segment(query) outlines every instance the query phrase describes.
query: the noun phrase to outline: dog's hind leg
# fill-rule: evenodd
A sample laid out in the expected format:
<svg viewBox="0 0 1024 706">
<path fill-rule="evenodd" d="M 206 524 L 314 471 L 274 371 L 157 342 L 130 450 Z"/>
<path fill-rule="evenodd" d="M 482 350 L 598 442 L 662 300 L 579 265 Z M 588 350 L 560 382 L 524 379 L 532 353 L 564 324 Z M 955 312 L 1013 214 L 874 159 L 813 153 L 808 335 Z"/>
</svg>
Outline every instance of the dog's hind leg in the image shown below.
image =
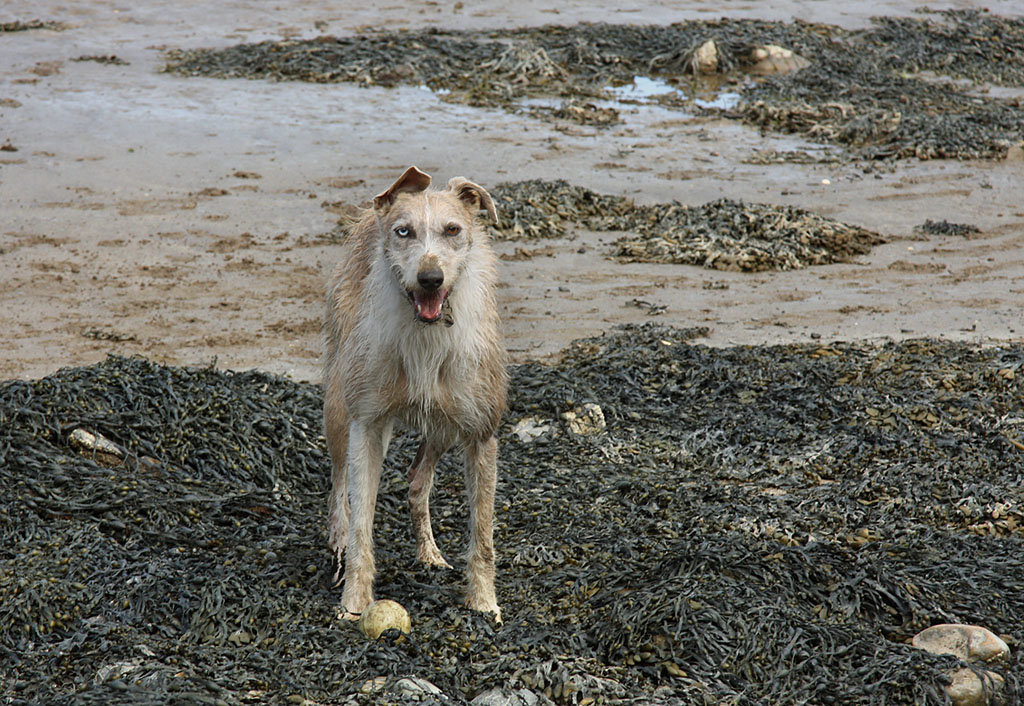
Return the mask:
<svg viewBox="0 0 1024 706">
<path fill-rule="evenodd" d="M 470 536 L 467 573 L 468 585 L 466 604 L 470 609 L 493 613 L 497 622 L 501 623 L 501 612 L 497 603 L 494 585 L 495 575 L 495 556 L 493 540 L 493 515 L 497 471 L 496 467 L 497 443 L 493 436 L 484 440 L 469 442 L 466 447 L 465 477 L 470 515 Z"/>
<path fill-rule="evenodd" d="M 348 487 L 350 510 L 348 542 L 345 557 L 344 585 L 340 617 L 355 619 L 373 600 L 373 583 L 375 568 L 372 528 L 385 448 L 390 438 L 390 424 L 379 422 L 369 424 L 353 421 L 349 426 L 348 451 Z"/>
<path fill-rule="evenodd" d="M 340 583 L 344 562 L 344 554 L 348 543 L 349 523 L 348 470 L 347 466 L 349 421 L 340 393 L 332 384 L 326 392 L 324 408 L 325 434 L 328 448 L 332 462 L 332 487 L 328 499 L 328 541 L 336 561 L 336 570 L 333 581 L 335 585 Z"/>
<path fill-rule="evenodd" d="M 428 439 L 424 439 L 421 443 L 409 471 L 409 502 L 417 548 L 416 555 L 417 560 L 427 565 L 451 568 L 437 547 L 432 531 L 429 506 L 429 499 L 432 487 L 435 467 L 444 449 L 433 443 Z"/>
</svg>

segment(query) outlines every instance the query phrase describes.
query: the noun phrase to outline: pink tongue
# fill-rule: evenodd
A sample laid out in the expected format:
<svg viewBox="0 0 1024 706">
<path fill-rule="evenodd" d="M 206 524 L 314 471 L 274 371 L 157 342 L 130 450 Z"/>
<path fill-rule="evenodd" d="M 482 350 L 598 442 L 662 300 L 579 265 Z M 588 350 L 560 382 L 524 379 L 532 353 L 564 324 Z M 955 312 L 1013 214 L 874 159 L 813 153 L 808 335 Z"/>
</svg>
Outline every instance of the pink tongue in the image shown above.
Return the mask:
<svg viewBox="0 0 1024 706">
<path fill-rule="evenodd" d="M 423 319 L 432 320 L 439 318 L 443 301 L 443 296 L 440 290 L 430 293 L 414 293 L 414 301 L 418 316 Z"/>
</svg>

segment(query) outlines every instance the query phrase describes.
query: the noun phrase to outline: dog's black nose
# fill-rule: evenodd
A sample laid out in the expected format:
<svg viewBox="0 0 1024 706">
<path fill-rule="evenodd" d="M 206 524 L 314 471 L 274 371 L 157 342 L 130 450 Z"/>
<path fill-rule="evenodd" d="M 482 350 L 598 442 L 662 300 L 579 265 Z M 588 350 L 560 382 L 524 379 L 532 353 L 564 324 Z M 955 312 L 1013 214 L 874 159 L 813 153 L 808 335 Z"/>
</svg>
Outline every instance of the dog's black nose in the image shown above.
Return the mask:
<svg viewBox="0 0 1024 706">
<path fill-rule="evenodd" d="M 437 290 L 442 284 L 444 280 L 443 272 L 439 269 L 435 269 L 419 270 L 417 277 L 418 282 L 423 289 L 430 291 Z"/>
</svg>

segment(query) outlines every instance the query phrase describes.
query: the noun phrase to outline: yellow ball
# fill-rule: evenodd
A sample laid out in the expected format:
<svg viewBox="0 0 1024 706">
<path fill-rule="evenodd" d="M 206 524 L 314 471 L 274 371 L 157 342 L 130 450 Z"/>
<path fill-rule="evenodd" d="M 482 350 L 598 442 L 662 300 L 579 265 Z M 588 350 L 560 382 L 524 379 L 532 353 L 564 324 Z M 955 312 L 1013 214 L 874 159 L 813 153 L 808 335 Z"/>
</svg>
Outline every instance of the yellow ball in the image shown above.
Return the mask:
<svg viewBox="0 0 1024 706">
<path fill-rule="evenodd" d="M 377 639 L 384 630 L 396 628 L 405 634 L 409 634 L 411 630 L 411 618 L 403 606 L 395 601 L 387 599 L 382 599 L 374 602 L 364 610 L 359 619 L 357 625 L 361 632 L 371 639 Z"/>
</svg>

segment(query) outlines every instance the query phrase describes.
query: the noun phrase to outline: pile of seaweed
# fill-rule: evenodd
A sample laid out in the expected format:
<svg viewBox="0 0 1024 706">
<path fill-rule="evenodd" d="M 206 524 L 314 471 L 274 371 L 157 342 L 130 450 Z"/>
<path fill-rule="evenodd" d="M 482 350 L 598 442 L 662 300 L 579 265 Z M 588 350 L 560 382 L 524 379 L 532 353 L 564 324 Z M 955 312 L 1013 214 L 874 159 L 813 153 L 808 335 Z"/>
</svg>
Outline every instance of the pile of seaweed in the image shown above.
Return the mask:
<svg viewBox="0 0 1024 706">
<path fill-rule="evenodd" d="M 403 469 L 412 459 L 416 439 L 401 433 L 389 452 L 375 526 L 379 574 L 376 594 L 401 601 L 413 616 L 412 636 L 371 642 L 335 615 L 339 599 L 324 533 L 329 464 L 320 430 L 321 388 L 257 372 L 165 367 L 142 359 L 116 357 L 37 380 L 0 383 L 0 654 L 0 691 L 14 703 L 367 703 L 419 698 L 435 687 L 434 701 L 465 703 L 492 689 L 525 690 L 569 705 L 586 700 L 696 703 L 943 704 L 947 671 L 958 661 L 913 650 L 907 639 L 931 623 L 977 623 L 1003 635 L 1012 647 L 1010 662 L 992 668 L 1005 678 L 1008 703 L 1021 698 L 1024 576 L 1024 345 L 980 346 L 931 340 L 875 345 L 845 343 L 716 349 L 688 344 L 692 331 L 646 325 L 576 342 L 557 365 L 513 366 L 509 413 L 501 430 L 496 534 L 502 626 L 460 607 L 466 516 L 460 472 L 453 457 L 442 460 L 434 497 L 435 534 L 457 572 L 414 566 Z M 601 406 L 606 425 L 576 434 L 561 415 L 589 402 Z M 76 429 L 102 435 L 121 448 L 116 454 L 76 450 Z"/>
<path fill-rule="evenodd" d="M 35 19 L 27 21 L 16 20 L 0 22 L 0 33 L 27 31 L 40 29 L 59 30 L 65 29 L 62 23 L 51 21 L 46 21 Z"/>
<path fill-rule="evenodd" d="M 640 205 L 625 197 L 606 195 L 560 180 L 531 180 L 497 185 L 491 192 L 501 218 L 495 236 L 504 239 L 554 238 L 566 235 L 571 224 L 595 231 L 628 231 L 611 245 L 611 254 L 622 262 L 653 262 L 697 265 L 720 270 L 745 271 L 788 270 L 845 261 L 870 251 L 871 246 L 884 242 L 884 237 L 865 229 L 831 220 L 796 207 L 742 202 L 725 198 L 689 208 L 677 202 Z"/>
<path fill-rule="evenodd" d="M 1020 99 L 1002 99 L 984 93 L 984 82 L 1024 88 L 1024 18 L 1005 18 L 974 10 L 950 10 L 908 18 L 876 18 L 868 29 L 852 31 L 829 25 L 729 19 L 675 23 L 667 26 L 588 24 L 487 31 L 372 32 L 356 36 L 260 42 L 219 49 L 175 50 L 170 52 L 164 69 L 178 74 L 324 82 L 348 81 L 366 85 L 420 85 L 434 89 L 444 100 L 519 111 L 525 97 L 561 98 L 561 109 L 530 109 L 531 114 L 601 126 L 617 123 L 616 109 L 601 105 L 609 86 L 632 82 L 636 76 L 658 76 L 680 90 L 659 99 L 667 105 L 687 110 L 719 110 L 697 107 L 692 100 L 696 91 L 694 50 L 709 39 L 716 43 L 718 71 L 742 82 L 740 105 L 722 113 L 774 131 L 795 132 L 845 148 L 851 158 L 1003 158 L 1011 144 L 1024 140 Z M 737 74 L 755 63 L 752 50 L 767 45 L 783 46 L 811 61 L 803 70 L 755 81 Z M 960 85 L 953 78 L 979 83 Z"/>
</svg>

